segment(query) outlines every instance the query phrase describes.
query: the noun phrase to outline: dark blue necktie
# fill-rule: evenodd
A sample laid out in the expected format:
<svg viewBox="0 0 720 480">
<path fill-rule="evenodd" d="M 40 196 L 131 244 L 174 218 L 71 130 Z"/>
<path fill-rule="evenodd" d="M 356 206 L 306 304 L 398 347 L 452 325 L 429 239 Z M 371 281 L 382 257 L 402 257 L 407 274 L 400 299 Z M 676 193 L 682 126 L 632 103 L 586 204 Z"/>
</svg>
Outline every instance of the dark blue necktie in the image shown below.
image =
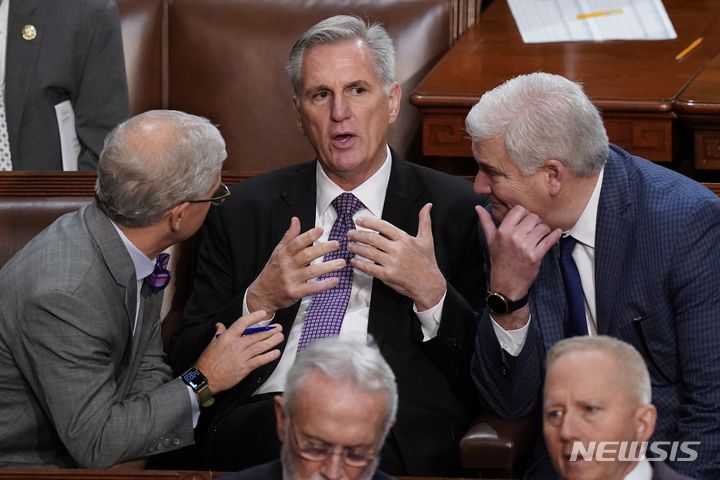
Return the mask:
<svg viewBox="0 0 720 480">
<path fill-rule="evenodd" d="M 578 240 L 568 235 L 560 239 L 560 263 L 567 303 L 567 314 L 565 326 L 565 337 L 567 338 L 575 336 L 588 335 L 587 323 L 582 286 L 577 267 L 572 257 L 572 253 Z"/>
</svg>

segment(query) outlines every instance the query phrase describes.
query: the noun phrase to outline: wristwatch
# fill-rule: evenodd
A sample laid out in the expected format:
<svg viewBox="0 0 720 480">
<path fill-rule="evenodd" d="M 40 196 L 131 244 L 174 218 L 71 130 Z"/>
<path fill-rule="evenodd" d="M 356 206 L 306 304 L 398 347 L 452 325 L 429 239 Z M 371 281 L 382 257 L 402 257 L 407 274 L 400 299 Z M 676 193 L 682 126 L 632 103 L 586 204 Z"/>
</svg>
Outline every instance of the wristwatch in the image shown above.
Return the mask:
<svg viewBox="0 0 720 480">
<path fill-rule="evenodd" d="M 516 301 L 513 301 L 507 298 L 504 294 L 497 292 L 488 292 L 486 299 L 486 303 L 491 313 L 496 316 L 502 316 L 513 312 L 525 306 L 528 302 L 528 294 Z"/>
<path fill-rule="evenodd" d="M 196 368 L 192 367 L 184 373 L 181 377 L 184 382 L 199 396 L 199 400 L 202 407 L 209 407 L 214 403 L 214 399 L 209 389 L 207 378 Z"/>
</svg>

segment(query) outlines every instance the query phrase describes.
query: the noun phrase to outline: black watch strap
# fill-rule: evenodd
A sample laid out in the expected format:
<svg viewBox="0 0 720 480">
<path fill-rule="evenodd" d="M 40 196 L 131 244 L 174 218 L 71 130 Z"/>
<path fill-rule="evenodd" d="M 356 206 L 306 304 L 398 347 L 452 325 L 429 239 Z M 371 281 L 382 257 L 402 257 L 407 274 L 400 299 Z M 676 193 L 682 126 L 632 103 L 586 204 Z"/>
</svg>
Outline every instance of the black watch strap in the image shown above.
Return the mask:
<svg viewBox="0 0 720 480">
<path fill-rule="evenodd" d="M 491 313 L 495 316 L 502 316 L 513 312 L 527 305 L 528 301 L 528 293 L 519 300 L 513 301 L 503 294 L 498 292 L 488 292 L 486 299 L 486 303 Z"/>
</svg>

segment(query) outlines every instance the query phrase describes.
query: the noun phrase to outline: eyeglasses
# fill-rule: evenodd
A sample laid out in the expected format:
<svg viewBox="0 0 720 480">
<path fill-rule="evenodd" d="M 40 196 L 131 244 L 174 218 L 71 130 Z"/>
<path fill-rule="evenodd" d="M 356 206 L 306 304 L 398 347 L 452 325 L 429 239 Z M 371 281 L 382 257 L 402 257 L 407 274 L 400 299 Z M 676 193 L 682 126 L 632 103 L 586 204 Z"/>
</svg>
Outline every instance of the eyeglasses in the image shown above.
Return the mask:
<svg viewBox="0 0 720 480">
<path fill-rule="evenodd" d="M 227 197 L 231 195 L 231 194 L 228 188 L 225 184 L 221 182 L 216 191 L 215 191 L 210 199 L 191 200 L 186 201 L 189 203 L 195 203 L 210 202 L 214 205 L 218 205 L 222 204 Z"/>
<path fill-rule="evenodd" d="M 307 460 L 317 462 L 322 462 L 335 455 L 340 455 L 343 461 L 347 466 L 354 467 L 366 467 L 376 458 L 376 453 L 361 452 L 349 447 L 345 447 L 339 452 L 334 452 L 334 447 L 326 445 L 319 445 L 310 443 L 300 444 L 296 433 L 293 428 L 294 441 L 298 453 L 301 457 Z"/>
</svg>

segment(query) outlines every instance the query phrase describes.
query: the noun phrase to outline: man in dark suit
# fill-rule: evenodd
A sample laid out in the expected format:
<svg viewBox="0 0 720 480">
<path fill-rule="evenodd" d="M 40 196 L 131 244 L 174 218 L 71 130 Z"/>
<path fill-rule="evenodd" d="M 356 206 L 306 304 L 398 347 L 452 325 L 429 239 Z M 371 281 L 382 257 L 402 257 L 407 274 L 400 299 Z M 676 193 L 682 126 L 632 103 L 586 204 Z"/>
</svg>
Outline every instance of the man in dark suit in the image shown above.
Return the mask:
<svg viewBox="0 0 720 480">
<path fill-rule="evenodd" d="M 183 377 L 173 379 L 162 350 L 160 314 L 162 290 L 169 279 L 161 254 L 167 247 L 192 235 L 201 225 L 211 202 L 220 202 L 228 193 L 220 181 L 220 170 L 226 157 L 225 144 L 218 130 L 205 119 L 175 111 L 151 111 L 130 119 L 111 132 L 99 163 L 95 202 L 54 222 L 5 265 L 0 274 L 0 467 L 106 468 L 114 464 L 191 445 L 200 404 L 211 404 L 212 395 L 232 387 L 253 369 L 279 357 L 279 350 L 263 353 L 282 341 L 279 325 L 274 331 L 242 337 L 243 330 L 264 316 L 263 311 L 238 320 L 229 330 L 219 325 L 216 338 Z"/>
<path fill-rule="evenodd" d="M 312 478 L 359 480 L 388 480 L 392 478 L 377 469 L 381 447 L 395 419 L 398 403 L 398 393 L 394 374 L 376 346 L 363 338 L 343 339 L 336 337 L 328 337 L 316 341 L 300 354 L 290 370 L 284 395 L 274 399 L 278 435 L 282 442 L 281 459 L 264 464 L 224 477 L 229 480 L 308 480 Z"/>
<path fill-rule="evenodd" d="M 479 209 L 484 243 L 489 252 L 490 295 L 479 325 L 472 373 L 481 399 L 495 413 L 513 419 L 539 411 L 546 352 L 564 336 L 604 334 L 622 339 L 640 350 L 649 366 L 658 418 L 653 441 L 700 441 L 697 461 L 669 463 L 678 471 L 701 478 L 717 478 L 720 473 L 720 435 L 716 425 L 720 412 L 720 330 L 716 326 L 720 304 L 720 257 L 716 251 L 720 240 L 720 200 L 710 191 L 690 179 L 609 145 L 600 115 L 578 85 L 556 75 L 538 73 L 517 77 L 483 96 L 467 117 L 467 128 L 473 140 L 473 150 L 480 169 L 475 183 L 476 191 L 489 194 L 493 209 Z M 583 376 L 594 374 L 579 368 Z"/>
<path fill-rule="evenodd" d="M 465 181 L 402 161 L 387 145 L 387 130 L 397 116 L 402 91 L 394 79 L 394 55 L 391 39 L 380 25 L 369 26 L 356 17 L 336 16 L 315 25 L 296 42 L 285 65 L 295 89 L 294 103 L 298 125 L 317 152 L 317 161 L 289 167 L 234 185 L 229 201 L 211 213 L 204 227 L 194 290 L 186 309 L 187 321 L 172 351 L 178 372 L 191 363 L 212 338 L 216 321 L 229 325 L 244 311 L 267 310 L 289 333 L 280 361 L 259 370 L 224 399 L 214 416 L 205 448 L 211 469 L 236 470 L 278 457 L 280 445 L 275 433 L 272 398 L 284 389 L 288 371 L 321 312 L 332 311 L 333 319 L 321 325 L 335 335 L 372 334 L 397 377 L 402 396 L 400 412 L 383 451 L 381 469 L 395 475 L 451 476 L 461 474 L 457 444 L 468 426 L 475 402 L 468 366 L 475 329 L 473 307 L 482 307 L 483 280 L 473 207 L 482 201 Z M 353 201 L 359 210 L 347 213 L 335 202 L 344 198 Z M 334 234 L 343 225 L 351 230 Z"/>
<path fill-rule="evenodd" d="M 621 340 L 602 335 L 569 338 L 558 342 L 548 353 L 544 397 L 543 417 L 544 433 L 549 455 L 531 467 L 526 476 L 527 480 L 568 480 L 579 478 L 586 480 L 690 480 L 678 474 L 657 458 L 647 459 L 644 454 L 648 450 L 647 443 L 654 429 L 657 411 L 651 403 L 652 391 L 649 373 L 642 357 L 636 349 Z M 692 458 L 689 453 L 687 444 L 679 454 L 686 459 Z M 592 371 L 594 375 L 578 375 L 578 364 L 585 371 Z"/>
<path fill-rule="evenodd" d="M 13 170 L 63 170 L 60 134 L 56 106 L 68 100 L 74 113 L 75 123 L 68 128 L 76 133 L 79 144 L 77 170 L 95 170 L 104 139 L 113 127 L 129 117 L 129 102 L 118 10 L 114 0 L 2 0 L 10 5 L 6 31 L 7 47 L 4 59 L 4 99 L 8 134 Z"/>
</svg>

